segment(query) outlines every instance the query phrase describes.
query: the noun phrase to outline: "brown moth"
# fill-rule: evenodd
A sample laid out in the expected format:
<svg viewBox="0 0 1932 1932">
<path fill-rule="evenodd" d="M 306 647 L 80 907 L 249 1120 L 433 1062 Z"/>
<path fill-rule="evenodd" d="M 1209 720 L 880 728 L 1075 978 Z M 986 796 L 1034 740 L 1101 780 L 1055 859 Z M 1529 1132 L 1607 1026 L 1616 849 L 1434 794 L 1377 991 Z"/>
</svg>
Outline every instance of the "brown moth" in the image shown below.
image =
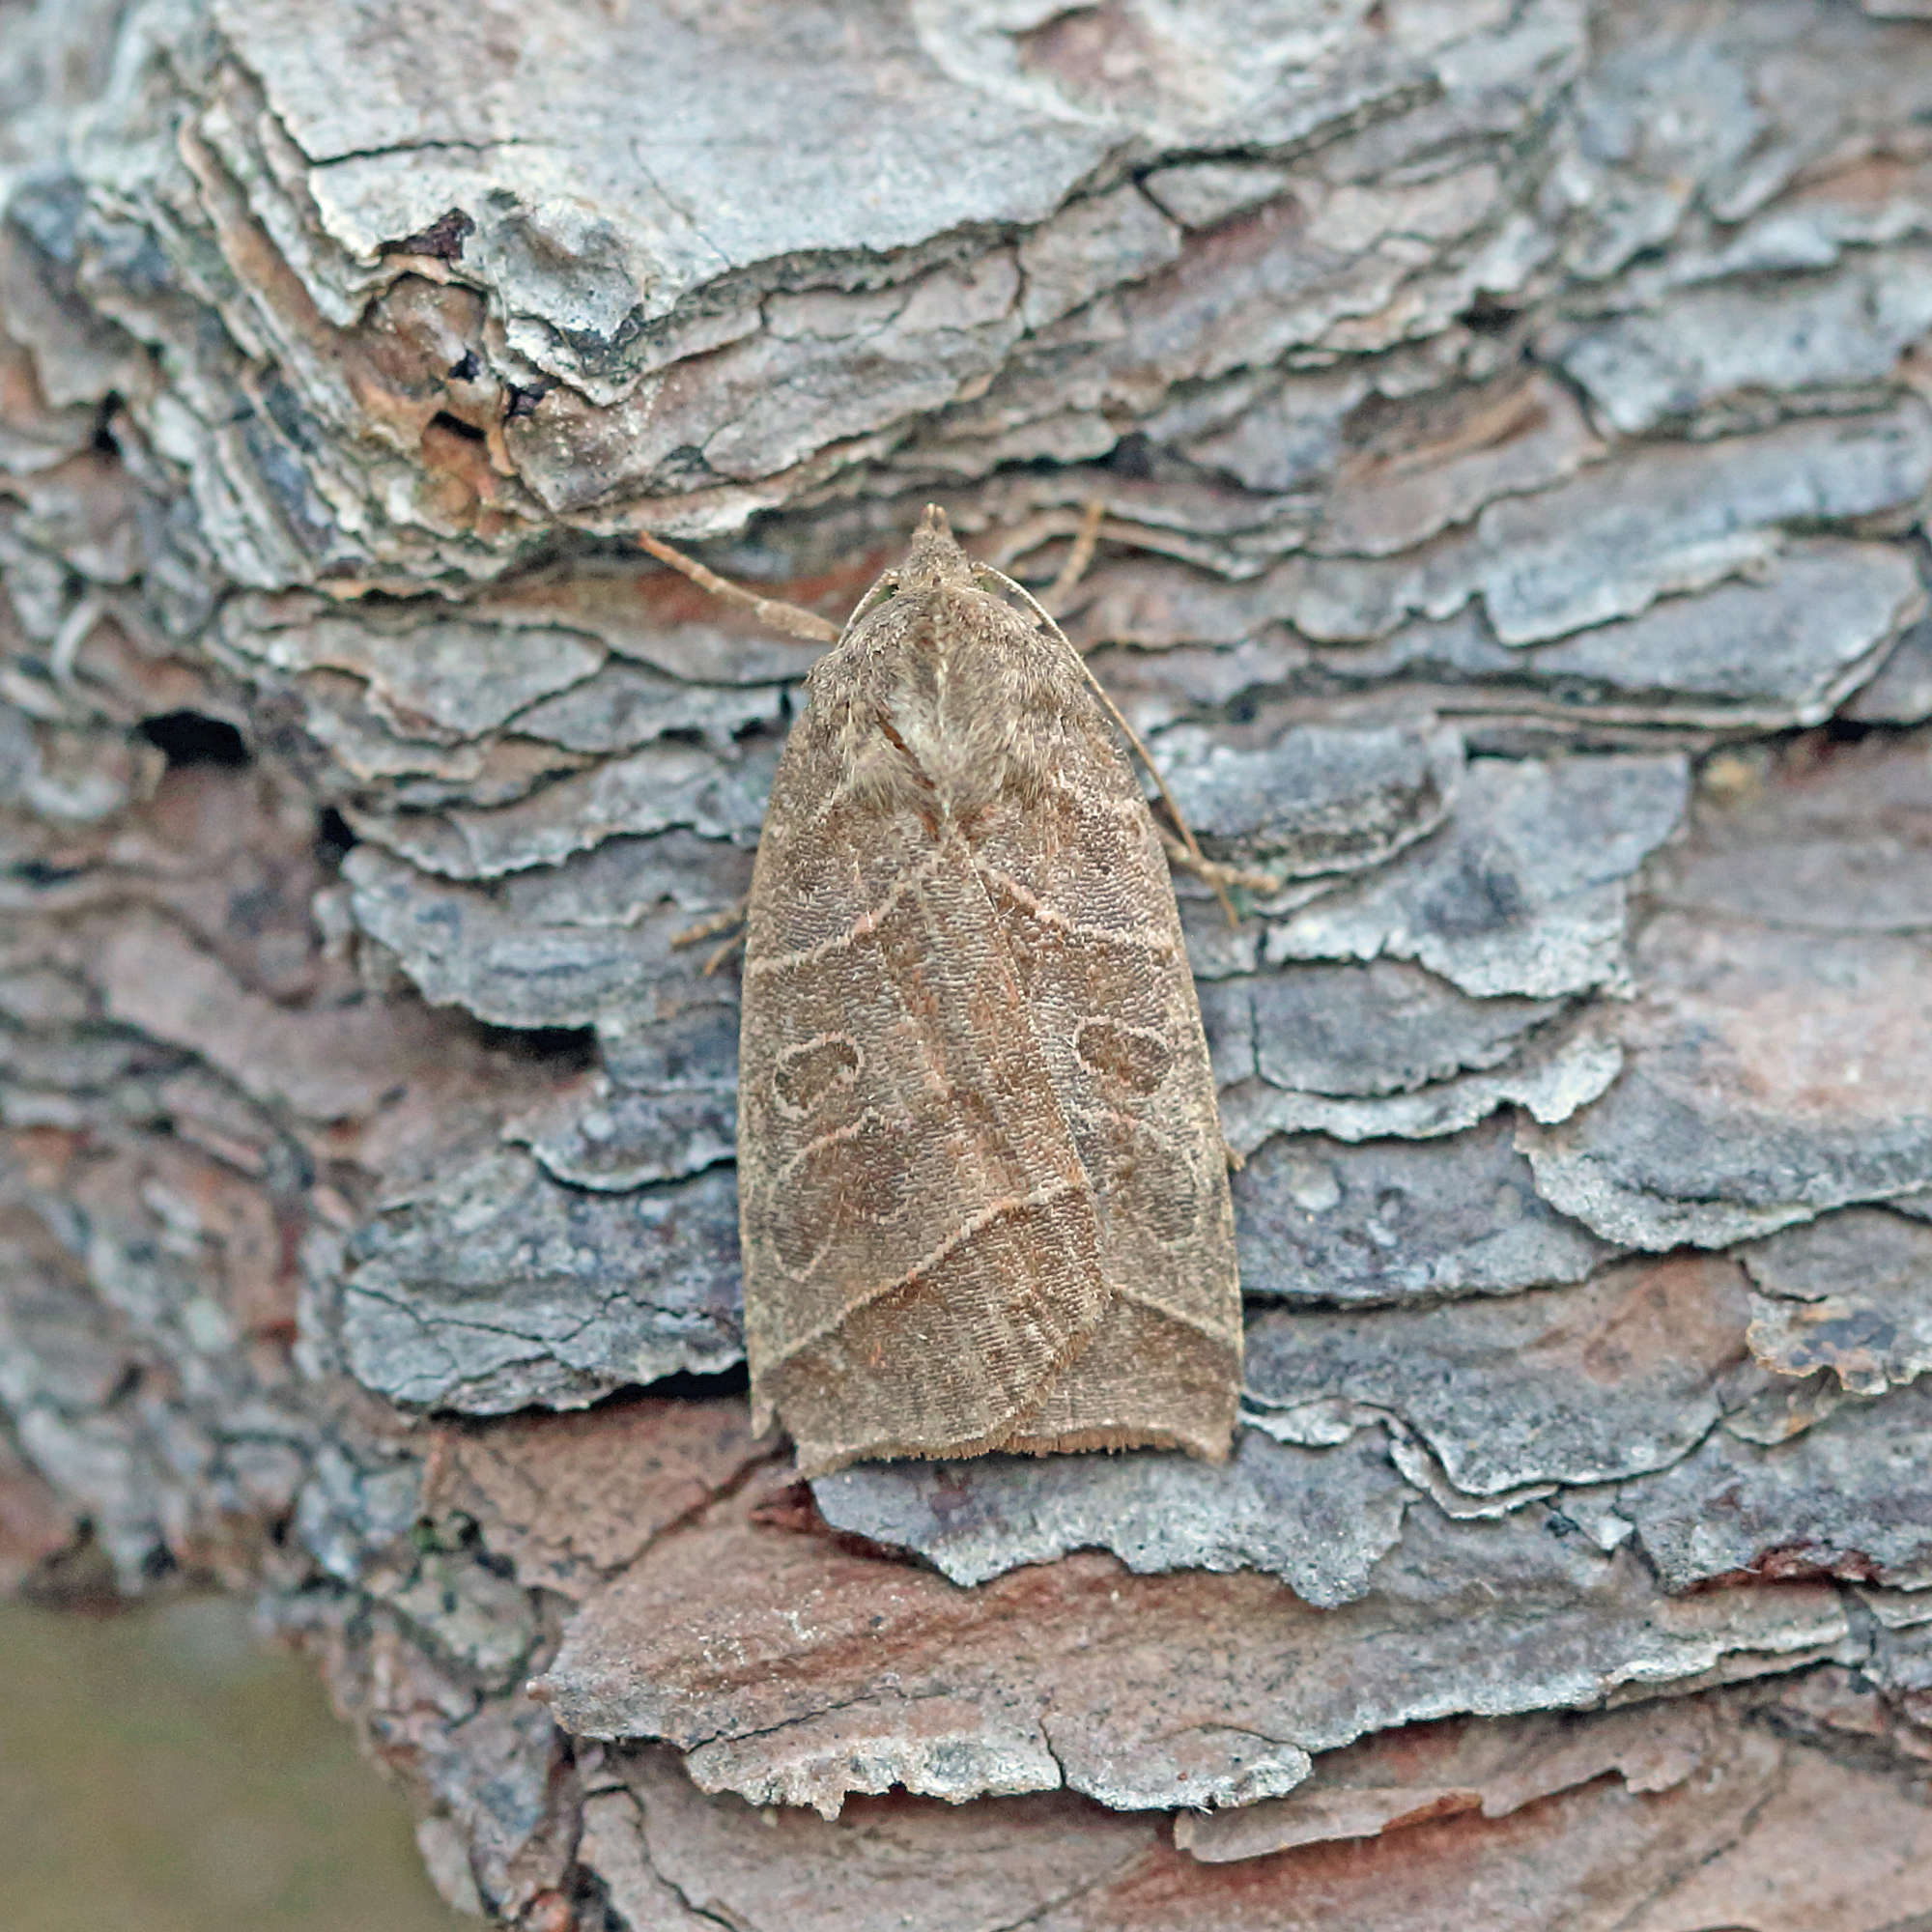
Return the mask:
<svg viewBox="0 0 1932 1932">
<path fill-rule="evenodd" d="M 880 577 L 807 680 L 807 705 L 784 746 L 756 857 L 745 935 L 738 1137 L 747 1344 L 755 1427 L 782 1419 L 808 1475 L 868 1458 L 1165 1445 L 1224 1459 L 1236 1416 L 1242 1337 L 1232 1208 L 1213 1081 L 1163 845 L 1132 770 L 1075 650 L 1024 590 L 965 557 L 939 510 L 929 507 L 901 566 Z"/>
</svg>

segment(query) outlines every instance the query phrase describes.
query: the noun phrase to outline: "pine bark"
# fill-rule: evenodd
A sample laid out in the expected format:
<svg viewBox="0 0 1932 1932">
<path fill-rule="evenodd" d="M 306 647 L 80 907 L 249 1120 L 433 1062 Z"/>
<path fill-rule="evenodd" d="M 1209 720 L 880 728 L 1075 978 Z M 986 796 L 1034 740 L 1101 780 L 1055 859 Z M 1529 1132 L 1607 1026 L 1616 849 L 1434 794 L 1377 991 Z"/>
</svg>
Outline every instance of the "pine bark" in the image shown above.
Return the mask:
<svg viewBox="0 0 1932 1932">
<path fill-rule="evenodd" d="M 467 1910 L 536 1928 L 1517 1927 L 1880 1932 L 1932 1916 L 1932 660 L 1922 520 L 1932 493 L 1932 20 L 1915 0 L 1379 0 L 1373 4 L 575 0 L 314 10 L 286 0 L 14 0 L 0 38 L 0 1585 L 62 1603 L 208 1585 L 258 1595 L 414 1800 L 432 1875 Z M 1181 905 L 1230 1143 L 1249 1333 L 1243 1431 L 1225 1469 L 1160 1453 L 858 1466 L 808 1484 L 746 1411 L 733 1174 L 737 983 L 672 939 L 739 899 L 809 651 L 639 555 L 640 528 L 836 620 L 935 499 L 980 553 L 1044 585 L 1094 498 L 1107 521 L 1067 626 L 1157 756 L 1211 856 L 1281 880 L 1233 926 L 1185 880 Z"/>
</svg>

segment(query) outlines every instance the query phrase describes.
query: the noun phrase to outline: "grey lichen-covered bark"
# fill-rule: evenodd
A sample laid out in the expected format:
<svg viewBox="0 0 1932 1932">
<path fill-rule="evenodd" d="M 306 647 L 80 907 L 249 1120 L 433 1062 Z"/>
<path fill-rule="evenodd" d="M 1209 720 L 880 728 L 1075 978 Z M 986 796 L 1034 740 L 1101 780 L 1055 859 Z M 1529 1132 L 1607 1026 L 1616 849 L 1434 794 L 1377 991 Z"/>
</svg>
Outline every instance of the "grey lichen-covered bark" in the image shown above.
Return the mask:
<svg viewBox="0 0 1932 1932">
<path fill-rule="evenodd" d="M 1932 22 L 1913 0 L 559 0 L 315 9 L 273 0 L 0 5 L 0 1577 L 43 1596 L 136 1595 L 178 1577 L 258 1591 L 416 1802 L 430 1869 L 456 1903 L 536 1927 L 1537 1927 L 1877 1932 L 1932 1915 L 1932 635 L 1922 586 L 1932 471 Z M 1181 885 L 1230 1143 L 1251 1329 L 1244 1432 L 1225 1469 L 1156 1454 L 858 1467 L 803 1487 L 740 1397 L 733 1134 L 737 987 L 672 939 L 739 897 L 807 653 L 639 557 L 638 527 L 698 543 L 717 566 L 838 615 L 933 497 L 981 553 L 1038 582 L 1096 496 L 1104 541 L 1068 618 L 1215 854 L 1282 880 L 1236 927 Z"/>
</svg>

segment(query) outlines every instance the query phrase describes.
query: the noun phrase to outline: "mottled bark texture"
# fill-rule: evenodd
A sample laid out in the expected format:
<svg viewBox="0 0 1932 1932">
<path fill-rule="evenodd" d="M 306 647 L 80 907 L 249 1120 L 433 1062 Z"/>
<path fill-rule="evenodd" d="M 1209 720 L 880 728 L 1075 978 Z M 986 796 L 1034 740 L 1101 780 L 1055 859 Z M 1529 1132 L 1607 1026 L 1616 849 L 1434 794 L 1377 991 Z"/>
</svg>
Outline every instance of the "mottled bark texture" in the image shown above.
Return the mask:
<svg viewBox="0 0 1932 1932">
<path fill-rule="evenodd" d="M 1921 587 L 1932 468 L 1932 23 L 1919 0 L 474 0 L 321 8 L 281 0 L 5 0 L 0 6 L 0 1573 L 43 1597 L 131 1596 L 183 1579 L 258 1592 L 419 1806 L 424 1856 L 452 1900 L 547 1932 L 866 1927 L 1880 1932 L 1932 1912 L 1932 642 Z M 857 1465 L 806 1486 L 743 1399 L 733 1137 L 738 988 L 669 939 L 741 895 L 808 652 L 639 556 L 639 523 L 839 618 L 934 497 L 982 555 L 1040 583 L 1092 497 L 1107 505 L 1101 552 L 1068 616 L 1217 857 L 1284 880 L 1237 931 L 1187 885 L 1181 907 L 1229 1140 L 1249 1352 L 1236 1452 Z"/>
</svg>

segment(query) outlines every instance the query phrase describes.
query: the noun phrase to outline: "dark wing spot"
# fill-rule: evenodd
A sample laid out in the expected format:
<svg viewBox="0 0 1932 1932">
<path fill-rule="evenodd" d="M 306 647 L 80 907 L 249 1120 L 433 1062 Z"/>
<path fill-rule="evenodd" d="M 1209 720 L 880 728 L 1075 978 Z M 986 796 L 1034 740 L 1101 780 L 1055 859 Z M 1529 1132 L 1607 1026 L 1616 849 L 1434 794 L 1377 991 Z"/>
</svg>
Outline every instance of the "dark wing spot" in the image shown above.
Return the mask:
<svg viewBox="0 0 1932 1932">
<path fill-rule="evenodd" d="M 803 1116 L 831 1094 L 850 1088 L 856 1081 L 864 1060 L 857 1042 L 845 1035 L 823 1035 L 784 1051 L 781 1056 L 772 1076 L 772 1088 L 781 1110 L 795 1119 Z"/>
<path fill-rule="evenodd" d="M 1136 1094 L 1149 1094 L 1156 1092 L 1174 1062 L 1174 1051 L 1160 1033 L 1103 1018 L 1091 1018 L 1081 1023 L 1074 1042 L 1079 1059 L 1089 1066 L 1115 1079 Z"/>
</svg>

